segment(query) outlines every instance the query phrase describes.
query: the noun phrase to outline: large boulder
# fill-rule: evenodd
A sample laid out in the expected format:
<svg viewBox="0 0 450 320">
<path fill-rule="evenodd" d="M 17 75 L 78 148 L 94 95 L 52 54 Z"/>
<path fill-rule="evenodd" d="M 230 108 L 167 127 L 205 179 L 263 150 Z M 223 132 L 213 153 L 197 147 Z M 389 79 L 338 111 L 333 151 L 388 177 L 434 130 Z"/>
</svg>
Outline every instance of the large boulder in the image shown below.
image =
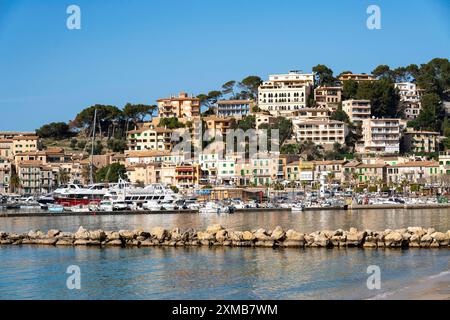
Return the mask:
<svg viewBox="0 0 450 320">
<path fill-rule="evenodd" d="M 278 226 L 277 226 L 272 232 L 271 236 L 273 240 L 278 241 L 282 241 L 284 240 L 286 235 L 282 227 Z"/>
<path fill-rule="evenodd" d="M 224 229 L 220 224 L 216 224 L 214 225 L 208 226 L 206 232 L 210 233 L 214 235 L 219 231 Z"/>
<path fill-rule="evenodd" d="M 401 246 L 403 241 L 403 237 L 401 233 L 394 231 L 392 231 L 386 235 L 384 241 L 386 246 L 389 247 L 399 247 Z"/>
<path fill-rule="evenodd" d="M 271 238 L 268 232 L 264 229 L 258 229 L 254 234 L 256 239 L 259 241 L 267 241 L 271 240 Z"/>
<path fill-rule="evenodd" d="M 430 236 L 441 246 L 447 246 L 449 243 L 449 239 L 445 233 L 439 232 L 435 232 Z"/>
<path fill-rule="evenodd" d="M 256 238 L 254 234 L 252 232 L 248 231 L 244 231 L 242 234 L 242 239 L 245 241 L 254 241 Z"/>
<path fill-rule="evenodd" d="M 325 236 L 327 235 L 320 233 L 318 234 L 313 236 L 314 238 L 313 243 L 310 245 L 313 247 L 326 247 L 329 245 L 330 241 L 330 239 Z"/>
<path fill-rule="evenodd" d="M 359 232 L 354 228 L 349 229 L 352 231 L 345 234 L 346 236 L 346 245 L 350 247 L 357 247 L 361 246 L 366 235 L 366 231 L 361 231 Z"/>
<path fill-rule="evenodd" d="M 76 240 L 88 240 L 90 235 L 89 236 L 89 231 L 85 229 L 81 226 L 80 226 L 78 230 L 74 235 L 74 236 Z"/>
<path fill-rule="evenodd" d="M 409 247 L 420 247 L 421 236 L 417 233 L 413 233 L 409 239 Z"/>
<path fill-rule="evenodd" d="M 31 230 L 27 233 L 27 237 L 28 237 L 32 239 L 37 239 L 44 238 L 46 236 L 42 231 L 38 230 Z"/>
<path fill-rule="evenodd" d="M 230 241 L 237 242 L 241 241 L 243 240 L 243 236 L 242 232 L 238 231 L 229 231 L 228 233 L 228 237 Z"/>
<path fill-rule="evenodd" d="M 89 239 L 93 240 L 102 241 L 106 239 L 106 235 L 104 231 L 102 230 L 94 230 L 89 232 Z"/>
<path fill-rule="evenodd" d="M 215 235 L 211 233 L 207 232 L 198 231 L 197 234 L 197 238 L 203 243 L 202 241 L 213 241 L 215 239 Z"/>
<path fill-rule="evenodd" d="M 52 230 L 48 230 L 47 235 L 49 237 L 57 237 L 61 232 L 60 230 L 54 229 L 50 229 Z"/>
<path fill-rule="evenodd" d="M 227 230 L 221 230 L 217 232 L 215 236 L 217 242 L 222 243 L 225 241 L 226 241 L 228 233 Z"/>
<path fill-rule="evenodd" d="M 407 230 L 409 233 L 417 235 L 420 237 L 426 234 L 428 232 L 421 227 L 408 227 Z"/>
<path fill-rule="evenodd" d="M 423 235 L 420 240 L 420 247 L 430 247 L 431 243 L 432 243 L 433 239 L 430 234 L 426 233 L 428 234 Z"/>
<path fill-rule="evenodd" d="M 134 240 L 137 235 L 134 231 L 126 230 L 120 230 L 119 233 L 120 237 L 126 240 Z"/>
<path fill-rule="evenodd" d="M 304 241 L 304 235 L 298 232 L 291 229 L 286 232 L 286 241 Z"/>
<path fill-rule="evenodd" d="M 151 234 L 157 239 L 160 241 L 162 241 L 167 237 L 168 233 L 169 232 L 165 229 L 161 227 L 156 227 L 151 230 Z"/>
</svg>

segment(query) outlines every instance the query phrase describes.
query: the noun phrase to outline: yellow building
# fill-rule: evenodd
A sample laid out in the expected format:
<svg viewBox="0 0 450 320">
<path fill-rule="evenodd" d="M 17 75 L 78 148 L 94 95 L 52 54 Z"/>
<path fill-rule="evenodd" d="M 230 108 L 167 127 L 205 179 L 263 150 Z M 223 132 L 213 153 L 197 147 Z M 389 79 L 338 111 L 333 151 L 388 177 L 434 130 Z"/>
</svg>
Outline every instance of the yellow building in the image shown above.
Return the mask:
<svg viewBox="0 0 450 320">
<path fill-rule="evenodd" d="M 13 144 L 12 149 L 13 155 L 16 155 L 20 153 L 29 152 L 36 152 L 38 149 L 38 142 L 39 138 L 36 136 L 30 136 L 26 135 L 28 136 L 16 136 L 11 140 L 13 140 Z"/>
<path fill-rule="evenodd" d="M 186 93 L 182 92 L 177 97 L 173 96 L 169 98 L 165 98 L 157 100 L 158 108 L 158 116 L 161 118 L 168 118 L 175 117 L 181 119 L 190 119 L 200 115 L 200 99 L 190 96 Z"/>
</svg>

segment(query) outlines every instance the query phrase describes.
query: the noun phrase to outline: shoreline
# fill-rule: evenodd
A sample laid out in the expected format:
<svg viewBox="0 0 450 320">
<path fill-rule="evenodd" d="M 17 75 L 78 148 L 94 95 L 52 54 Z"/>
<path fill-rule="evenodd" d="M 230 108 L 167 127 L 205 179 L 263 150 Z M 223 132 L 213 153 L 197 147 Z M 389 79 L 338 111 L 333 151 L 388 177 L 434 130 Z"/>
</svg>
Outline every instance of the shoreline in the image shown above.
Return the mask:
<svg viewBox="0 0 450 320">
<path fill-rule="evenodd" d="M 450 270 L 446 270 L 441 272 L 438 274 L 422 278 L 405 287 L 399 289 L 386 292 L 367 299 L 368 300 L 450 300 Z"/>
<path fill-rule="evenodd" d="M 173 214 L 199 214 L 199 210 L 160 210 L 156 211 L 142 210 L 129 210 L 125 211 L 102 211 L 76 212 L 66 211 L 59 213 L 54 213 L 46 211 L 38 212 L 13 212 L 9 213 L 0 211 L 0 218 L 5 217 L 41 217 L 51 216 L 55 217 L 60 216 L 75 216 L 116 215 L 150 215 Z M 368 210 L 387 209 L 403 209 L 407 210 L 428 209 L 435 209 L 450 208 L 450 203 L 445 203 L 443 204 L 413 204 L 409 205 L 405 204 L 394 205 L 390 204 L 382 205 L 350 205 L 347 207 L 313 207 L 305 208 L 304 211 L 329 211 L 333 210 L 350 211 Z M 236 209 L 235 213 L 256 212 L 270 212 L 272 211 L 281 212 L 292 211 L 288 208 L 249 208 L 247 209 Z"/>
</svg>

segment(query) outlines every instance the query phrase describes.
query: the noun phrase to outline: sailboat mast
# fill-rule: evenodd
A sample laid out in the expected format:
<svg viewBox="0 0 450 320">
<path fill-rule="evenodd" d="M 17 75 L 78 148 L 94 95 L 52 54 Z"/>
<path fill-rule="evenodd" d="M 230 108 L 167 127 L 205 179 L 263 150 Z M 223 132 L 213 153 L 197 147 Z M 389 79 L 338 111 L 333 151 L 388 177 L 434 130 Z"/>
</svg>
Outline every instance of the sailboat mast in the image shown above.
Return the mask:
<svg viewBox="0 0 450 320">
<path fill-rule="evenodd" d="M 96 117 L 97 111 L 95 107 L 94 112 L 93 130 L 92 135 L 91 151 L 90 164 L 90 184 L 92 184 L 94 183 L 93 174 L 93 157 L 94 149 L 95 135 Z"/>
</svg>

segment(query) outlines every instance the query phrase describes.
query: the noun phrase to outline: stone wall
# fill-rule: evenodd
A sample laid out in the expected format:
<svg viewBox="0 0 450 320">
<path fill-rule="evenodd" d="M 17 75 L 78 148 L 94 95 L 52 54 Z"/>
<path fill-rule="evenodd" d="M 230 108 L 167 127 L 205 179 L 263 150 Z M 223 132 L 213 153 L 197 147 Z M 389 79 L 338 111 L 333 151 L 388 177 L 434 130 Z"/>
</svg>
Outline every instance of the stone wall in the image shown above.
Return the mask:
<svg viewBox="0 0 450 320">
<path fill-rule="evenodd" d="M 202 231 L 191 229 L 182 230 L 178 228 L 169 230 L 159 227 L 154 228 L 150 231 L 136 230 L 105 231 L 101 230 L 87 230 L 80 226 L 77 232 L 73 233 L 56 230 L 50 230 L 46 233 L 33 230 L 23 234 L 0 232 L 0 245 L 41 245 L 64 246 L 118 246 L 122 247 L 131 246 L 143 247 L 158 246 L 218 246 L 241 247 L 294 248 L 307 248 L 311 247 L 322 248 L 356 247 L 361 248 L 450 248 L 450 230 L 446 232 L 439 232 L 432 228 L 412 227 L 393 230 L 387 229 L 383 231 L 359 230 L 352 228 L 348 230 L 323 230 L 310 233 L 302 233 L 292 230 L 285 231 L 280 225 L 273 230 L 260 229 L 256 230 L 240 231 L 226 229 L 219 225 L 213 225 Z"/>
</svg>

